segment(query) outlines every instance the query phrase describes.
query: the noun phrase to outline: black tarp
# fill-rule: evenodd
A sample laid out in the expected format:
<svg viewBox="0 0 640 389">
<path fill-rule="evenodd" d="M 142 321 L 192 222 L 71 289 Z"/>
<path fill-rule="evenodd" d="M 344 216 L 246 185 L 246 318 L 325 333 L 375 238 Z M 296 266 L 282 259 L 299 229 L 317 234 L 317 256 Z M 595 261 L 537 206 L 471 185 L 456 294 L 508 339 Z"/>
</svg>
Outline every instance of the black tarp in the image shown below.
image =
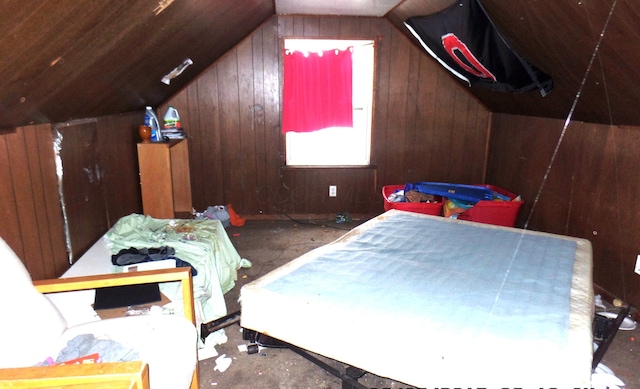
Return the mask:
<svg viewBox="0 0 640 389">
<path fill-rule="evenodd" d="M 441 12 L 426 16 L 418 16 L 407 19 L 405 25 L 420 42 L 426 51 L 457 77 L 465 81 L 470 85 L 477 84 L 495 91 L 521 93 L 538 89 L 543 97 L 553 89 L 552 78 L 515 53 L 494 26 L 479 2 L 475 0 L 460 0 Z"/>
</svg>

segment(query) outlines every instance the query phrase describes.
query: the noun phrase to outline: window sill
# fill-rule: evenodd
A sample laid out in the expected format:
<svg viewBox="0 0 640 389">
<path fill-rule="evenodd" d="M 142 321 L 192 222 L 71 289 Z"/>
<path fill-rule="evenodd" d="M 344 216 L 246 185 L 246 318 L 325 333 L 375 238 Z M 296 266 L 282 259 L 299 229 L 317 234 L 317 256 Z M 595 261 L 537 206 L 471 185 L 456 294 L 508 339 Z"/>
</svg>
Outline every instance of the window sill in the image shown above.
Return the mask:
<svg viewBox="0 0 640 389">
<path fill-rule="evenodd" d="M 377 169 L 377 165 L 296 165 L 292 166 L 282 166 L 280 170 L 302 170 L 321 169 L 325 170 L 330 169 L 370 169 L 374 170 Z"/>
</svg>

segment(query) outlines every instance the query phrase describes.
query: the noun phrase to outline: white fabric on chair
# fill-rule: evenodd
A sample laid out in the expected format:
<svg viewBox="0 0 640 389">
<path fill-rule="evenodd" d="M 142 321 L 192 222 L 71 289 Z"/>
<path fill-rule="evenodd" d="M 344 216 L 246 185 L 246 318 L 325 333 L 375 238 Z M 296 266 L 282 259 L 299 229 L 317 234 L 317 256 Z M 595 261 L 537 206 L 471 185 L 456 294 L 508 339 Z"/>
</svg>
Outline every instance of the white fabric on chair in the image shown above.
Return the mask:
<svg viewBox="0 0 640 389">
<path fill-rule="evenodd" d="M 141 360 L 149 364 L 149 373 L 151 388 L 155 389 L 162 388 L 168 389 L 189 387 L 197 361 L 196 353 L 197 333 L 192 323 L 182 316 L 168 315 L 144 315 L 138 316 L 109 319 L 88 323 L 69 328 L 63 335 L 61 339 L 60 349 L 66 346 L 67 342 L 80 334 L 93 334 L 96 338 L 109 339 L 119 343 L 138 352 Z"/>
<path fill-rule="evenodd" d="M 66 329 L 66 322 L 52 303 L 33 286 L 31 277 L 21 261 L 4 240 L 0 238 L 0 265 L 2 269 L 0 273 L 0 306 L 3 313 L 3 318 L 0 322 L 0 343 L 2 347 L 0 354 L 0 367 L 18 367 L 31 366 L 43 361 L 56 351 L 57 341 Z"/>
<path fill-rule="evenodd" d="M 9 246 L 0 237 L 0 264 L 3 270 L 0 274 L 0 304 L 5 314 L 0 322 L 0 368 L 8 368 L 33 366 L 45 361 L 49 357 L 55 360 L 60 350 L 67 346 L 67 342 L 80 334 L 92 334 L 97 338 L 110 339 L 138 352 L 141 360 L 149 365 L 149 380 L 152 389 L 164 388 L 169 389 L 189 388 L 197 362 L 196 346 L 198 337 L 195 326 L 183 316 L 167 315 L 153 315 L 117 318 L 91 322 L 68 328 L 65 320 L 53 303 L 34 287 L 30 275 L 21 261 Z"/>
</svg>

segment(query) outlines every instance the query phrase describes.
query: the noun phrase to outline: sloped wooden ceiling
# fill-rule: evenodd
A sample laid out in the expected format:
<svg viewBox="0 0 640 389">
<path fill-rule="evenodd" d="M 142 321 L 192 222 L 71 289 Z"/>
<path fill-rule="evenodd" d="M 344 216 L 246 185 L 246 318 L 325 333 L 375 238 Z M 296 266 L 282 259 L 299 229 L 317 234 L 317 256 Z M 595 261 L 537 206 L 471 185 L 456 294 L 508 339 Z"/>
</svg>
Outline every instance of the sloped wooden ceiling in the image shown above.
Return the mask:
<svg viewBox="0 0 640 389">
<path fill-rule="evenodd" d="M 564 119 L 568 116 L 592 59 L 593 63 L 571 119 L 595 123 L 626 125 L 640 125 L 640 111 L 637 107 L 640 96 L 640 3 L 634 0 L 577 0 L 565 1 L 497 0 L 480 0 L 491 19 L 514 49 L 522 56 L 553 77 L 555 86 L 551 94 L 543 98 L 536 92 L 518 95 L 495 92 L 479 87 L 471 87 L 471 92 L 493 112 Z M 402 24 L 407 17 L 426 15 L 442 10 L 452 4 L 452 0 L 405 0 L 387 15 L 389 20 L 413 40 Z M 596 55 L 596 47 L 610 12 L 611 17 Z"/>
<path fill-rule="evenodd" d="M 76 118 L 94 117 L 143 109 L 145 105 L 156 106 L 168 98 L 275 13 L 273 0 L 32 0 L 2 0 L 0 50 L 0 129 L 36 123 L 61 122 Z M 168 85 L 162 83 L 160 79 L 189 57 L 194 63 Z"/>
<path fill-rule="evenodd" d="M 0 45 L 0 130 L 25 125 L 107 115 L 140 110 L 146 105 L 157 106 L 175 93 L 276 12 L 274 0 L 31 0 L 3 0 Z M 564 119 L 569 113 L 593 57 L 594 61 L 571 119 L 597 123 L 640 126 L 640 113 L 636 106 L 640 96 L 640 2 L 633 0 L 573 0 L 569 1 L 481 0 L 496 25 L 517 52 L 553 77 L 556 86 L 549 96 L 542 98 L 537 92 L 515 95 L 489 91 L 480 87 L 471 87 L 469 91 L 494 112 Z M 453 0 L 405 0 L 385 15 L 391 22 L 413 40 L 403 24 L 405 18 L 434 13 L 452 4 Z M 167 86 L 160 79 L 188 58 L 194 63 Z M 601 33 L 612 8 L 611 18 L 596 56 L 593 56 Z M 368 2 L 358 1 L 366 8 Z"/>
</svg>

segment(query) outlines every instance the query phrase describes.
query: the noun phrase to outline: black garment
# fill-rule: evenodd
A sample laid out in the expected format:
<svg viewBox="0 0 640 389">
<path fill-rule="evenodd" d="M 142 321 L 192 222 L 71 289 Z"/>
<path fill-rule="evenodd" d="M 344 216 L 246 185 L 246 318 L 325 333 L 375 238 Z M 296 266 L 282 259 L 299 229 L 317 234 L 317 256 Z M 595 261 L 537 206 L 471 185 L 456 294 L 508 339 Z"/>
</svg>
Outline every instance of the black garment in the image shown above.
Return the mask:
<svg viewBox="0 0 640 389">
<path fill-rule="evenodd" d="M 174 256 L 175 252 L 174 248 L 167 246 L 160 246 L 162 247 L 150 248 L 143 248 L 139 249 L 132 247 L 128 249 L 123 249 L 116 254 L 112 255 L 112 262 L 114 265 L 123 266 L 139 263 L 168 259 L 175 259 L 177 267 L 190 267 L 191 269 L 192 276 L 196 276 L 198 274 L 196 269 L 189 263 Z"/>
<path fill-rule="evenodd" d="M 405 21 L 405 25 L 419 41 L 426 51 L 457 77 L 465 81 L 470 85 L 477 84 L 496 91 L 520 93 L 538 89 L 542 96 L 546 96 L 553 88 L 552 78 L 531 64 L 514 52 L 494 26 L 478 0 L 459 0 L 447 9 L 431 15 L 411 17 Z"/>
</svg>

